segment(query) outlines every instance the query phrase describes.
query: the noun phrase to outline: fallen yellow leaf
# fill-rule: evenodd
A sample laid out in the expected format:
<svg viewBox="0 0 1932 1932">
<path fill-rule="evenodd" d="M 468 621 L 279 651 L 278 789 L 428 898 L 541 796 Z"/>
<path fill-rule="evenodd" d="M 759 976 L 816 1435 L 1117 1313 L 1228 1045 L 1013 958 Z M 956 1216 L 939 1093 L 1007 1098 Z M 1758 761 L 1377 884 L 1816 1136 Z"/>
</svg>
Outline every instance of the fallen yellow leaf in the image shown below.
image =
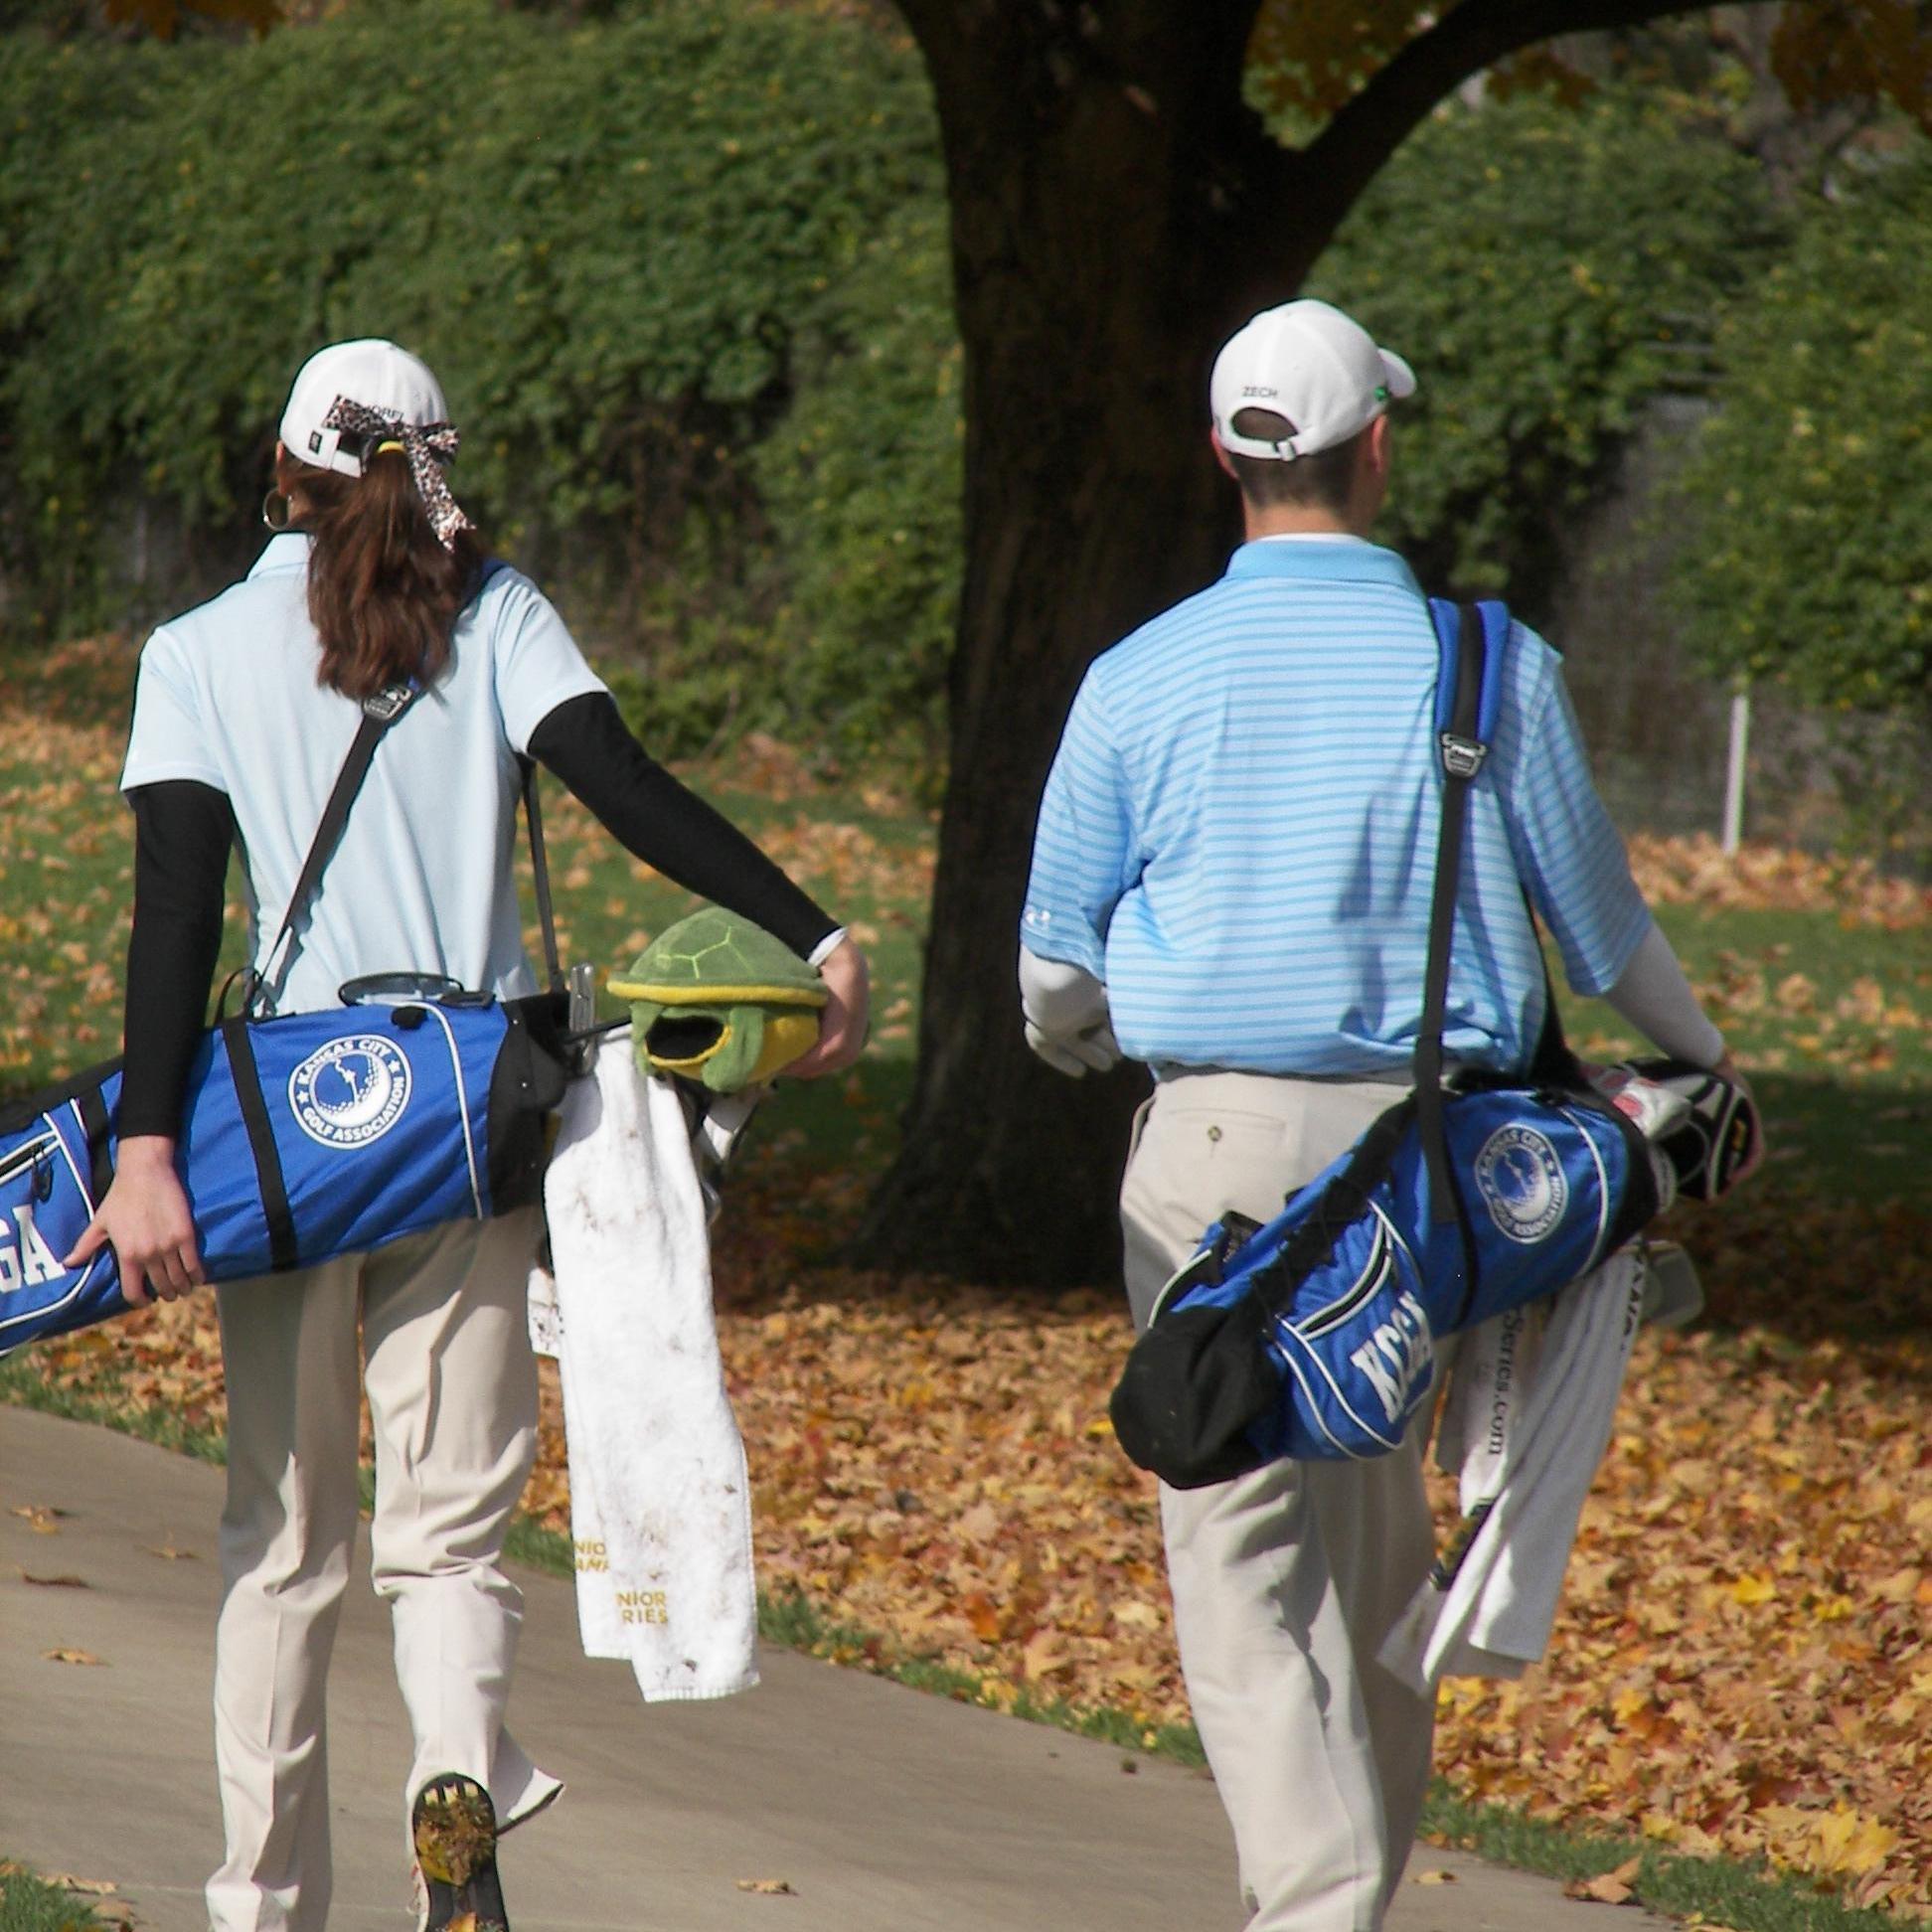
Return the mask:
<svg viewBox="0 0 1932 1932">
<path fill-rule="evenodd" d="M 1642 1859 L 1640 1855 L 1631 1857 L 1612 1870 L 1587 1879 L 1574 1879 L 1562 1887 L 1564 1896 L 1576 1899 L 1615 1905 L 1627 1902 L 1634 1894 L 1634 1882 L 1641 1869 Z"/>
<path fill-rule="evenodd" d="M 1820 1849 L 1819 1863 L 1824 1869 L 1861 1875 L 1879 1867 L 1901 1841 L 1898 1831 L 1851 1810 L 1842 1808 L 1818 1818 L 1814 1827 Z"/>
<path fill-rule="evenodd" d="M 1044 1627 L 1029 1639 L 1021 1658 L 1021 1674 L 1028 1682 L 1036 1682 L 1068 1669 L 1072 1659 L 1054 1631 Z"/>
<path fill-rule="evenodd" d="M 1627 1688 L 1616 1692 L 1611 1699 L 1611 1713 L 1620 1725 L 1629 1723 L 1632 1718 L 1650 1706 L 1651 1698 L 1648 1693 L 1631 1688 Z"/>
</svg>

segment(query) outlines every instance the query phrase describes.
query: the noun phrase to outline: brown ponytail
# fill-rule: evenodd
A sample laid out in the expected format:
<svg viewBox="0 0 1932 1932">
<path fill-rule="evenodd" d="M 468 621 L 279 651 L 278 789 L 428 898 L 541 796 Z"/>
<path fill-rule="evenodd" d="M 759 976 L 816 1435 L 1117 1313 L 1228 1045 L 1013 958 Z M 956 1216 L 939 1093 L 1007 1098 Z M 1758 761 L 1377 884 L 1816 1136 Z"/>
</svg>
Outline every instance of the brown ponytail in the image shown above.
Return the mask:
<svg viewBox="0 0 1932 1932">
<path fill-rule="evenodd" d="M 282 452 L 275 465 L 275 487 L 291 500 L 296 526 L 312 535 L 307 606 L 323 646 L 319 682 L 359 701 L 411 675 L 429 683 L 447 663 L 455 618 L 477 589 L 483 557 L 473 531 L 460 529 L 449 551 L 437 540 L 402 451 L 395 449 L 367 458 L 361 478 L 321 469 Z"/>
</svg>

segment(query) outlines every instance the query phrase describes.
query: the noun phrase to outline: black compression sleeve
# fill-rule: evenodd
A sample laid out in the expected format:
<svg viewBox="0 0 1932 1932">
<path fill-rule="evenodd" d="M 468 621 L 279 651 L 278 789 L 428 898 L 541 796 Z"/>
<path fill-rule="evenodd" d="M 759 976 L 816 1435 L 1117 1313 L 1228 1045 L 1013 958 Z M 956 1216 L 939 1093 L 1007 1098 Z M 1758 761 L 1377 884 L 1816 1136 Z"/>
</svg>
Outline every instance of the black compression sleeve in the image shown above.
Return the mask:
<svg viewBox="0 0 1932 1932">
<path fill-rule="evenodd" d="M 227 863 L 235 828 L 231 802 L 222 791 L 194 781 L 166 781 L 136 788 L 128 794 L 136 819 L 134 906 L 127 960 L 123 1078 L 117 1118 L 118 1135 L 178 1135 L 186 1077 L 203 1030 L 208 994 L 220 950 Z"/>
<path fill-rule="evenodd" d="M 625 725 L 610 696 L 595 692 L 566 701 L 545 717 L 530 737 L 530 752 L 552 770 L 629 852 L 683 886 L 759 924 L 802 956 L 808 956 L 838 925 L 745 836 L 650 757 Z"/>
</svg>

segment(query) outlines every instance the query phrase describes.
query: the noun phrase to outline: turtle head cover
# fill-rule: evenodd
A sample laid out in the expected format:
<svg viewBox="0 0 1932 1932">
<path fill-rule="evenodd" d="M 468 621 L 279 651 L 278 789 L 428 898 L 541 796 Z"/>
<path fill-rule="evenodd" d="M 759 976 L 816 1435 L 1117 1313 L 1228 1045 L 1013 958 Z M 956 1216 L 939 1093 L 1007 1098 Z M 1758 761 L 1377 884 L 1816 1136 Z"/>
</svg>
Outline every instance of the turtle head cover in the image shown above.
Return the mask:
<svg viewBox="0 0 1932 1932">
<path fill-rule="evenodd" d="M 707 907 L 680 921 L 655 938 L 623 975 L 609 980 L 609 992 L 630 1004 L 636 1051 L 643 1071 L 692 1078 L 718 1093 L 731 1093 L 767 1080 L 814 1046 L 827 991 L 815 969 L 764 929 L 720 907 Z"/>
</svg>

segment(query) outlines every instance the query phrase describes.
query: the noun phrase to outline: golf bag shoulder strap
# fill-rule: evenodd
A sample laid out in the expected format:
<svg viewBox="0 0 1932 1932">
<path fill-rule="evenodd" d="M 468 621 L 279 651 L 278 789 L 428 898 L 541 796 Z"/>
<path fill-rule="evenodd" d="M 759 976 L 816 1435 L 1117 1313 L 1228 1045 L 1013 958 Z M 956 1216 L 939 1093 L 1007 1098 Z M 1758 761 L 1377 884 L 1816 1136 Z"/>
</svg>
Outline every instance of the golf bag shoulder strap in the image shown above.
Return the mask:
<svg viewBox="0 0 1932 1932">
<path fill-rule="evenodd" d="M 556 929 L 539 793 L 539 771 L 535 760 L 525 757 L 520 760 L 523 799 L 532 863 L 533 886 L 540 917 L 549 987 L 553 993 L 563 993 L 565 989 Z"/>
<path fill-rule="evenodd" d="M 1469 788 L 1487 761 L 1499 709 L 1504 655 L 1510 633 L 1509 611 L 1501 603 L 1455 605 L 1432 599 L 1430 605 L 1440 656 L 1434 713 L 1435 745 L 1441 768 L 1441 802 L 1428 938 L 1423 1007 L 1414 1055 L 1417 1121 L 1430 1178 L 1431 1217 L 1439 1223 L 1461 1218 L 1461 1204 L 1450 1175 L 1442 1116 L 1443 1027 L 1456 897 L 1461 869 Z"/>
<path fill-rule="evenodd" d="M 1513 622 L 1508 606 L 1499 600 L 1483 600 L 1469 605 L 1433 597 L 1428 602 L 1438 644 L 1439 668 L 1435 702 L 1435 725 L 1438 735 L 1450 731 L 1460 690 L 1459 671 L 1467 654 L 1463 638 L 1472 631 L 1478 653 L 1474 693 L 1475 710 L 1468 729 L 1461 734 L 1486 748 L 1493 740 L 1501 708 Z"/>
<path fill-rule="evenodd" d="M 1493 741 L 1500 713 L 1514 623 L 1506 603 L 1487 599 L 1472 606 L 1431 598 L 1430 607 L 1441 657 L 1434 710 L 1439 751 L 1447 766 L 1451 740 L 1462 739 L 1453 755 L 1479 769 Z M 1543 964 L 1544 1000 L 1542 1024 L 1525 1074 L 1531 1079 L 1554 1084 L 1575 1084 L 1580 1077 L 1563 1030 L 1558 1004 L 1545 960 Z M 1463 646 L 1464 636 L 1471 636 L 1481 665 L 1474 676 L 1475 724 L 1454 724 L 1453 716 L 1460 698 L 1466 706 L 1470 695 L 1462 685 L 1471 654 Z M 1532 933 L 1538 924 L 1526 887 L 1524 900 Z M 1442 932 L 1444 990 L 1446 999 L 1446 951 L 1450 933 Z M 1437 905 L 1432 923 L 1432 947 L 1436 920 L 1454 916 Z"/>
</svg>

